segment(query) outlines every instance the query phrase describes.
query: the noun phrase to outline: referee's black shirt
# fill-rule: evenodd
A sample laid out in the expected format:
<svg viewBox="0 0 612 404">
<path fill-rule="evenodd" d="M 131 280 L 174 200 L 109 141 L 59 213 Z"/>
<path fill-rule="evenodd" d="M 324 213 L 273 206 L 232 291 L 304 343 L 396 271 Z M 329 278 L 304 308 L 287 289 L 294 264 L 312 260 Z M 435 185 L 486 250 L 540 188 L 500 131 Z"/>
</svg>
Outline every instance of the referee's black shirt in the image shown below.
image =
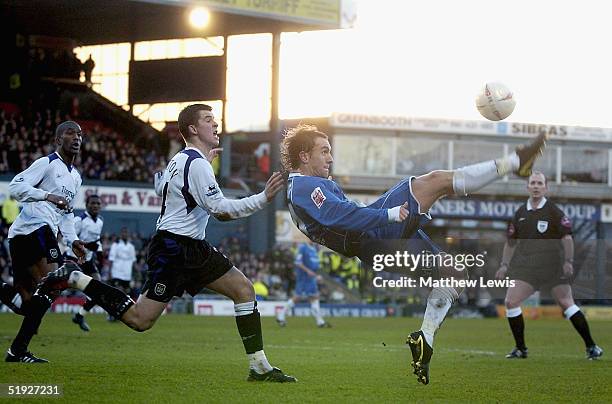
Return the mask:
<svg viewBox="0 0 612 404">
<path fill-rule="evenodd" d="M 560 267 L 561 261 L 562 246 L 560 240 L 563 236 L 572 234 L 572 225 L 570 220 L 558 206 L 542 197 L 540 204 L 536 207 L 532 207 L 529 201 L 518 209 L 508 226 L 507 234 L 509 245 L 515 245 L 519 241 L 511 262 L 510 266 L 531 267 Z"/>
</svg>

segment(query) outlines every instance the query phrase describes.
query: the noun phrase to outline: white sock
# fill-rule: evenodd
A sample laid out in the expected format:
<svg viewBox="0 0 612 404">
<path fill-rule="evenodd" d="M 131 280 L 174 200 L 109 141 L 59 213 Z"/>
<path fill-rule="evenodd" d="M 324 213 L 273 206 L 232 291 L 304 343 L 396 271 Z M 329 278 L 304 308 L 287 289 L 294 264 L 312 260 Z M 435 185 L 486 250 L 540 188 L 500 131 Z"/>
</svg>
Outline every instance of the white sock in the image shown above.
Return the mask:
<svg viewBox="0 0 612 404">
<path fill-rule="evenodd" d="M 92 277 L 86 275 L 79 271 L 75 271 L 70 274 L 69 280 L 68 278 L 68 283 L 71 288 L 77 289 L 83 291 L 87 286 L 92 279 Z"/>
<path fill-rule="evenodd" d="M 516 317 L 522 314 L 522 311 L 520 305 L 519 307 L 513 308 L 506 308 L 506 316 L 507 318 L 511 318 Z"/>
<path fill-rule="evenodd" d="M 434 336 L 444 319 L 454 300 L 458 298 L 458 292 L 453 288 L 443 287 L 445 288 L 434 288 L 430 293 L 427 300 L 427 305 L 421 329 L 428 344 L 433 347 Z"/>
<path fill-rule="evenodd" d="M 575 304 L 574 304 L 564 311 L 564 314 L 565 318 L 569 320 L 573 315 L 577 313 L 581 309 Z"/>
<path fill-rule="evenodd" d="M 321 314 L 320 305 L 320 303 L 318 299 L 311 302 L 311 314 L 315 317 L 316 323 L 317 325 L 321 325 L 325 323 L 325 322 Z"/>
<path fill-rule="evenodd" d="M 244 316 L 252 314 L 255 310 L 256 306 L 256 302 L 254 301 L 250 301 L 252 302 L 249 302 L 234 304 L 235 314 L 236 317 L 240 316 Z"/>
<path fill-rule="evenodd" d="M 293 300 L 291 299 L 290 298 L 277 314 L 277 320 L 282 322 L 286 322 L 286 317 L 287 311 L 292 309 L 294 305 Z"/>
<path fill-rule="evenodd" d="M 20 308 L 21 308 L 22 302 L 22 298 L 20 294 L 21 293 L 16 293 L 11 302 L 15 307 Z"/>
<path fill-rule="evenodd" d="M 512 153 L 511 155 L 503 157 L 499 159 L 479 163 L 459 168 L 454 170 L 453 179 L 453 189 L 456 194 L 464 196 L 476 191 L 512 171 L 518 169 L 519 163 L 519 159 L 517 153 Z"/>
<path fill-rule="evenodd" d="M 249 361 L 249 368 L 260 374 L 262 374 L 270 371 L 273 369 L 268 361 L 266 356 L 263 350 L 261 350 L 251 354 L 247 354 Z"/>
<path fill-rule="evenodd" d="M 85 316 L 88 312 L 81 306 L 81 308 L 79 310 L 78 314 L 82 315 L 80 316 Z"/>
<path fill-rule="evenodd" d="M 514 152 L 509 155 L 496 159 L 495 162 L 497 167 L 498 175 L 503 176 L 518 169 L 520 164 L 520 160 L 516 152 Z"/>
</svg>

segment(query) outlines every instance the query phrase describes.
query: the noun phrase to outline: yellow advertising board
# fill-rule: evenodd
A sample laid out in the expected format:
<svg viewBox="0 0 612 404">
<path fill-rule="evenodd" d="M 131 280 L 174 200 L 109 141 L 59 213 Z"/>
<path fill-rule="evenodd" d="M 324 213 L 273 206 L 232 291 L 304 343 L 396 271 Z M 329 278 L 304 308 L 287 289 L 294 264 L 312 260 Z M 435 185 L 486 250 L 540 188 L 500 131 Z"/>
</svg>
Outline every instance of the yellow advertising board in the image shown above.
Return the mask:
<svg viewBox="0 0 612 404">
<path fill-rule="evenodd" d="M 292 21 L 310 24 L 316 24 L 332 28 L 340 28 L 341 6 L 341 0 L 204 0 L 202 4 L 221 11 L 259 17 Z"/>
</svg>

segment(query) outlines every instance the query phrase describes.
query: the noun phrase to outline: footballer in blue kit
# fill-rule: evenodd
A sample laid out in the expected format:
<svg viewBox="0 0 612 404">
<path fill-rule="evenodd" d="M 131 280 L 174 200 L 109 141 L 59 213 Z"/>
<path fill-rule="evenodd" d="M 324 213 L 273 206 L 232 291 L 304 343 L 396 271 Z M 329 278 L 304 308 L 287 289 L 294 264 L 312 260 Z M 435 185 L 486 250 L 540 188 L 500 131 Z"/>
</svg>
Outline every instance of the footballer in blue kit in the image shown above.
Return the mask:
<svg viewBox="0 0 612 404">
<path fill-rule="evenodd" d="M 336 182 L 329 178 L 333 160 L 330 143 L 326 134 L 318 130 L 315 126 L 302 124 L 287 130 L 281 145 L 281 159 L 284 169 L 289 172 L 286 199 L 292 219 L 301 232 L 311 240 L 348 257 L 359 257 L 366 267 L 371 267 L 375 256 L 382 253 L 387 254 L 403 250 L 415 255 L 424 251 L 435 254 L 444 253 L 427 235 L 421 227 L 432 219 L 428 211 L 438 199 L 448 195 L 458 195 L 465 196 L 512 172 L 522 177 L 530 176 L 535 159 L 544 151 L 547 134 L 540 134 L 528 145 L 521 145 L 510 155 L 452 170 L 436 170 L 424 175 L 403 179 L 373 203 L 367 206 L 361 205 L 347 198 Z M 421 329 L 410 334 L 407 341 L 412 353 L 412 366 L 418 381 L 424 384 L 429 384 L 429 366 L 433 350 L 434 334 L 440 326 L 452 304 L 463 290 L 451 287 L 434 287 L 430 293 Z M 468 274 L 451 267 L 439 267 L 427 274 L 443 278 L 465 279 Z"/>
<path fill-rule="evenodd" d="M 294 307 L 298 300 L 309 299 L 311 306 L 311 314 L 315 317 L 316 323 L 319 328 L 329 328 L 332 326 L 325 321 L 321 313 L 319 297 L 318 282 L 321 276 L 317 274 L 320 267 L 320 262 L 318 252 L 315 246 L 308 242 L 299 243 L 294 263 L 295 277 L 295 293 L 293 297 L 288 300 L 286 304 L 277 314 L 277 322 L 282 327 L 286 326 L 286 313 Z"/>
</svg>

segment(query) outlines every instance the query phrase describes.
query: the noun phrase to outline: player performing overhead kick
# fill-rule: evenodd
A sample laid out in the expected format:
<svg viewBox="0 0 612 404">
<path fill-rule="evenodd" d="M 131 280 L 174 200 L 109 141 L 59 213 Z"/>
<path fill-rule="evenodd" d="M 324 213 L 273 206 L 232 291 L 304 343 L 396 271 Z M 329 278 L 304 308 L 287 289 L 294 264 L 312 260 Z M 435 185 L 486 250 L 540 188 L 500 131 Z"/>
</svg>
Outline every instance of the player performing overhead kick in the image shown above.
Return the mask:
<svg viewBox="0 0 612 404">
<path fill-rule="evenodd" d="M 541 134 L 528 145 L 519 146 L 512 155 L 448 171 L 437 170 L 421 176 L 406 178 L 390 189 L 375 202 L 367 206 L 360 206 L 346 197 L 338 185 L 328 178 L 333 160 L 327 135 L 310 125 L 300 125 L 287 131 L 281 145 L 281 157 L 284 168 L 290 172 L 288 181 L 287 200 L 292 219 L 301 232 L 312 240 L 348 257 L 358 256 L 366 265 L 371 266 L 373 253 L 382 244 L 400 239 L 409 239 L 407 246 L 418 253 L 424 248 L 438 254 L 442 250 L 433 243 L 420 227 L 432 219 L 428 212 L 434 202 L 447 195 L 467 195 L 511 172 L 523 177 L 530 175 L 535 158 L 541 154 L 545 146 L 546 134 Z M 450 287 L 435 287 L 430 293 L 421 329 L 410 334 L 407 341 L 412 353 L 412 366 L 419 382 L 429 384 L 429 365 L 433 350 L 434 335 L 452 304 L 463 290 Z M 466 277 L 466 273 L 447 267 L 437 269 L 440 277 L 461 279 Z"/>
</svg>

